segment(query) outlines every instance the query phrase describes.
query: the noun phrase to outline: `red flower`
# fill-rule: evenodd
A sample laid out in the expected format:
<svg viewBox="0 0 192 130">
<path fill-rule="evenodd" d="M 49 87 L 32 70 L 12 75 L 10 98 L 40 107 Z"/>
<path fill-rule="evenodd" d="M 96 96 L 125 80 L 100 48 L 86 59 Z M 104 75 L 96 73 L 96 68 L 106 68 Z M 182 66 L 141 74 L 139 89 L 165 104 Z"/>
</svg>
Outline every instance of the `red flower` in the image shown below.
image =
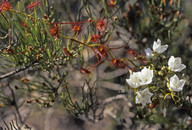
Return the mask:
<svg viewBox="0 0 192 130">
<path fill-rule="evenodd" d="M 59 39 L 59 36 L 60 28 L 55 24 L 53 28 L 50 29 L 50 31 L 51 35 Z"/>
<path fill-rule="evenodd" d="M 80 70 L 82 74 L 90 74 L 91 72 L 83 67 L 82 66 L 81 70 Z"/>
<path fill-rule="evenodd" d="M 137 52 L 132 50 L 128 50 L 128 52 L 132 55 L 136 57 L 137 55 L 138 57 L 138 53 Z"/>
<path fill-rule="evenodd" d="M 10 55 L 15 54 L 15 50 L 11 48 L 11 45 L 9 45 L 7 49 L 2 52 L 6 53 Z"/>
<path fill-rule="evenodd" d="M 97 29 L 102 32 L 103 31 L 105 31 L 106 30 L 108 21 L 104 20 L 99 20 L 97 24 Z"/>
<path fill-rule="evenodd" d="M 160 102 L 156 102 L 154 103 L 149 105 L 150 108 L 152 109 L 156 107 L 159 103 Z"/>
<path fill-rule="evenodd" d="M 106 47 L 104 46 L 100 46 L 98 49 L 99 53 L 104 57 L 106 57 L 108 55 L 108 51 Z"/>
<path fill-rule="evenodd" d="M 28 5 L 27 8 L 27 9 L 31 10 L 35 7 L 36 9 L 36 6 L 40 4 L 40 3 L 41 2 L 38 1 L 34 2 Z"/>
<path fill-rule="evenodd" d="M 10 5 L 10 3 L 6 0 L 5 2 L 4 0 L 0 7 L 0 13 L 4 11 L 11 10 L 12 9 L 12 5 Z"/>
<path fill-rule="evenodd" d="M 94 35 L 91 37 L 91 41 L 94 42 L 98 42 L 101 37 L 100 35 Z"/>
<path fill-rule="evenodd" d="M 126 65 L 125 65 L 124 61 L 123 63 L 120 59 L 113 59 L 112 61 L 112 65 L 116 66 L 115 67 L 124 69 Z"/>
<path fill-rule="evenodd" d="M 82 30 L 82 26 L 77 24 L 78 25 L 74 25 L 73 27 L 73 30 L 76 32 L 80 32 Z"/>
<path fill-rule="evenodd" d="M 110 7 L 114 7 L 116 4 L 116 0 L 110 0 L 109 5 Z"/>
<path fill-rule="evenodd" d="M 25 22 L 22 22 L 22 26 L 27 29 L 28 27 Z"/>
</svg>

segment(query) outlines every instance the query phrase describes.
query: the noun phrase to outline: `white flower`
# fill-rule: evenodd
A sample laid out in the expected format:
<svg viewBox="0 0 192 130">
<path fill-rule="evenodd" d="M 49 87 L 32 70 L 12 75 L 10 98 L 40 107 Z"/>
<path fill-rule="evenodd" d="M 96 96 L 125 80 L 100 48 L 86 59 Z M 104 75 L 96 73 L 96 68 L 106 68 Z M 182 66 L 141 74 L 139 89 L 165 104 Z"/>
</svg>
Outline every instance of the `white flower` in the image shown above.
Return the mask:
<svg viewBox="0 0 192 130">
<path fill-rule="evenodd" d="M 159 54 L 163 53 L 168 47 L 168 45 L 161 45 L 161 40 L 159 39 L 156 41 L 158 42 L 154 41 L 153 46 L 153 51 L 157 52 Z"/>
<path fill-rule="evenodd" d="M 141 82 L 141 80 L 139 78 L 140 72 L 135 72 L 130 75 L 130 79 L 126 79 L 127 83 L 131 86 L 129 87 L 135 88 L 137 88 L 142 85 L 140 84 Z"/>
<path fill-rule="evenodd" d="M 153 70 L 147 69 L 149 68 L 144 67 L 141 71 L 142 72 L 135 72 L 130 75 L 130 79 L 126 79 L 127 83 L 131 86 L 130 87 L 134 88 L 138 88 L 140 86 L 150 84 L 152 82 L 153 74 Z"/>
<path fill-rule="evenodd" d="M 187 81 L 182 79 L 180 81 L 177 75 L 174 75 L 174 76 L 170 78 L 170 86 L 171 90 L 176 91 L 174 92 L 178 92 L 182 90 L 185 83 Z"/>
<path fill-rule="evenodd" d="M 140 81 L 141 79 L 141 84 L 144 85 L 150 84 L 152 82 L 153 74 L 153 70 L 147 69 L 149 68 L 144 67 L 141 71 L 141 73 L 139 75 Z"/>
<path fill-rule="evenodd" d="M 183 64 L 181 64 L 181 58 L 180 57 L 178 58 L 174 58 L 174 56 L 171 56 L 169 60 L 168 61 L 168 65 L 171 70 L 175 72 L 179 72 L 186 68 L 187 67 Z"/>
<path fill-rule="evenodd" d="M 144 107 L 147 103 L 151 103 L 151 97 L 153 94 L 149 92 L 149 89 L 147 88 L 142 91 L 135 92 L 137 93 L 136 100 L 136 104 L 141 103 Z"/>
<path fill-rule="evenodd" d="M 147 58 L 151 58 L 152 56 L 152 50 L 150 48 L 146 48 L 148 49 L 145 49 L 146 56 Z"/>
</svg>

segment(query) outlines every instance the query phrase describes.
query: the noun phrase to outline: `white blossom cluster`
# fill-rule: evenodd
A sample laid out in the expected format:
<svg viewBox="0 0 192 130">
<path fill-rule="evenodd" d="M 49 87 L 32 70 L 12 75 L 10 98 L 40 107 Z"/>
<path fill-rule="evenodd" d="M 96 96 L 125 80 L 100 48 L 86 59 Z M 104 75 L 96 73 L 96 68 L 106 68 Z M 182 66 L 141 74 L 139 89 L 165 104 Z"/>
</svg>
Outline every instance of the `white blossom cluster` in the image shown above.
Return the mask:
<svg viewBox="0 0 192 130">
<path fill-rule="evenodd" d="M 137 96 L 136 97 L 136 104 L 141 103 L 144 107 L 147 103 L 151 103 L 151 98 L 153 95 L 145 85 L 148 85 L 153 82 L 152 81 L 154 75 L 152 70 L 149 68 L 144 67 L 140 72 L 134 72 L 130 74 L 130 78 L 125 80 L 127 81 L 127 82 L 131 88 L 136 89 L 140 87 L 141 86 L 145 86 L 143 90 L 139 91 L 136 92 Z M 178 92 L 183 90 L 183 87 L 186 81 L 187 80 L 182 79 L 180 80 L 176 74 L 170 78 L 168 88 L 171 92 Z M 168 66 L 171 71 L 176 72 L 180 72 L 184 69 L 187 67 L 183 64 L 182 65 L 181 59 L 180 57 L 176 58 L 173 56 L 171 56 L 168 61 Z M 159 38 L 156 43 L 156 41 L 154 41 L 153 46 L 153 52 L 158 53 L 156 54 L 161 54 L 167 50 L 168 46 L 169 45 L 161 45 L 161 41 Z M 146 56 L 146 57 L 151 58 L 152 56 L 152 50 L 149 48 L 145 50 Z"/>
<path fill-rule="evenodd" d="M 134 72 L 130 75 L 130 79 L 126 79 L 126 80 L 131 87 L 133 88 L 137 88 L 143 85 L 146 85 L 151 83 L 152 82 L 153 74 L 153 70 L 147 69 L 149 68 L 144 67 L 141 71 L 142 72 Z"/>
<path fill-rule="evenodd" d="M 134 72 L 130 75 L 130 79 L 126 79 L 126 80 L 130 87 L 134 88 L 138 88 L 138 87 L 150 84 L 152 82 L 153 74 L 153 70 L 152 70 L 149 68 L 144 67 L 140 72 Z M 154 93 L 150 93 L 148 88 L 145 89 L 141 91 L 136 92 L 137 94 L 136 100 L 136 104 L 141 103 L 144 107 L 147 103 L 151 103 L 151 98 L 153 94 Z"/>
</svg>

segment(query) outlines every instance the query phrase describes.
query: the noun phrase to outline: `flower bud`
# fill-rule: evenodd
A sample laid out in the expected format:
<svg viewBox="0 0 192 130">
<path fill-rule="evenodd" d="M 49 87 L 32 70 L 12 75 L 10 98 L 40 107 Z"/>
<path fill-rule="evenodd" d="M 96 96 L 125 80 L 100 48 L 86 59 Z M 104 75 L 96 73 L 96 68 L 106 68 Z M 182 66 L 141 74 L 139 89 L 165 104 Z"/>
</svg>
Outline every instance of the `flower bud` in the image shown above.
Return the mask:
<svg viewBox="0 0 192 130">
<path fill-rule="evenodd" d="M 113 19 L 114 21 L 118 21 L 116 20 L 118 19 L 116 15 Z"/>
<path fill-rule="evenodd" d="M 32 101 L 31 100 L 27 100 L 27 103 L 31 103 Z"/>
<path fill-rule="evenodd" d="M 164 74 L 162 70 L 160 70 L 159 72 L 158 70 L 158 75 L 161 76 L 165 75 Z"/>
</svg>

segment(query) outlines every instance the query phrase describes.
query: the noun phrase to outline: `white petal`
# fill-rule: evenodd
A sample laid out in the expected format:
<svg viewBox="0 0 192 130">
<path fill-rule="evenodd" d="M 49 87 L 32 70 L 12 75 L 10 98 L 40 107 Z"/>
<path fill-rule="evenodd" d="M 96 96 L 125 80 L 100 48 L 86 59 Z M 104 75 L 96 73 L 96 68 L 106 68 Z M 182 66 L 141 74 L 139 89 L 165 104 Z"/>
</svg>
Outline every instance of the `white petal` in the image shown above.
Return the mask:
<svg viewBox="0 0 192 130">
<path fill-rule="evenodd" d="M 177 75 L 175 74 L 174 76 L 170 78 L 170 82 L 173 82 L 171 81 L 175 82 L 179 81 L 179 79 Z"/>
<path fill-rule="evenodd" d="M 183 64 L 181 64 L 178 68 L 172 69 L 171 70 L 175 72 L 180 72 L 187 67 Z"/>
<path fill-rule="evenodd" d="M 169 45 L 163 45 L 162 44 L 160 53 L 162 53 L 167 50 L 168 46 Z"/>
<path fill-rule="evenodd" d="M 141 84 L 144 85 L 150 84 L 152 82 L 153 74 L 153 70 L 147 69 L 145 66 L 141 71 L 141 75 L 140 73 L 139 77 L 141 81 Z"/>
<path fill-rule="evenodd" d="M 141 103 L 144 107 L 147 103 L 151 103 L 151 97 L 153 94 L 149 92 L 149 89 L 147 88 L 141 91 L 135 92 L 137 93 L 136 100 L 136 104 L 139 103 Z"/>
<path fill-rule="evenodd" d="M 169 60 L 168 61 L 168 65 L 171 70 L 175 72 L 179 72 L 186 68 L 187 67 L 183 64 L 181 64 L 181 58 L 180 57 L 176 58 L 173 57 L 175 56 L 171 56 Z"/>
<path fill-rule="evenodd" d="M 180 68 L 180 72 L 181 71 L 187 67 L 183 64 L 181 64 L 179 68 Z"/>
<path fill-rule="evenodd" d="M 132 87 L 132 83 L 130 79 L 126 79 L 126 80 L 130 87 L 131 85 Z"/>
<path fill-rule="evenodd" d="M 161 47 L 161 41 L 159 38 L 156 43 L 156 41 L 154 41 L 153 46 L 153 51 L 157 52 L 159 54 L 163 53 L 168 47 L 168 45 L 162 45 Z"/>
<path fill-rule="evenodd" d="M 181 63 L 181 58 L 179 57 L 174 59 L 176 60 L 174 61 L 176 65 L 180 65 Z"/>
<path fill-rule="evenodd" d="M 178 92 L 183 90 L 183 87 L 186 81 L 186 80 L 181 79 L 180 81 L 177 75 L 174 75 L 174 76 L 170 78 L 170 87 L 172 91 Z"/>
<path fill-rule="evenodd" d="M 161 40 L 159 39 L 158 38 L 157 43 L 161 45 Z"/>
<path fill-rule="evenodd" d="M 175 60 L 174 56 L 171 56 L 168 61 L 169 68 L 171 66 L 173 66 Z"/>
<path fill-rule="evenodd" d="M 158 43 L 159 42 L 154 41 L 153 46 L 153 50 L 156 51 L 157 51 L 157 49 L 162 45 Z"/>
<path fill-rule="evenodd" d="M 141 84 L 132 80 L 133 79 L 126 79 L 126 80 L 130 87 L 135 88 L 139 88 L 137 87 L 141 86 Z"/>
<path fill-rule="evenodd" d="M 180 80 L 180 85 L 183 89 L 184 84 L 185 86 L 186 80 L 182 80 L 184 79 Z"/>
<path fill-rule="evenodd" d="M 175 87 L 171 88 L 171 89 L 176 92 L 182 91 L 183 88 L 181 87 L 175 88 L 177 87 Z"/>
</svg>

